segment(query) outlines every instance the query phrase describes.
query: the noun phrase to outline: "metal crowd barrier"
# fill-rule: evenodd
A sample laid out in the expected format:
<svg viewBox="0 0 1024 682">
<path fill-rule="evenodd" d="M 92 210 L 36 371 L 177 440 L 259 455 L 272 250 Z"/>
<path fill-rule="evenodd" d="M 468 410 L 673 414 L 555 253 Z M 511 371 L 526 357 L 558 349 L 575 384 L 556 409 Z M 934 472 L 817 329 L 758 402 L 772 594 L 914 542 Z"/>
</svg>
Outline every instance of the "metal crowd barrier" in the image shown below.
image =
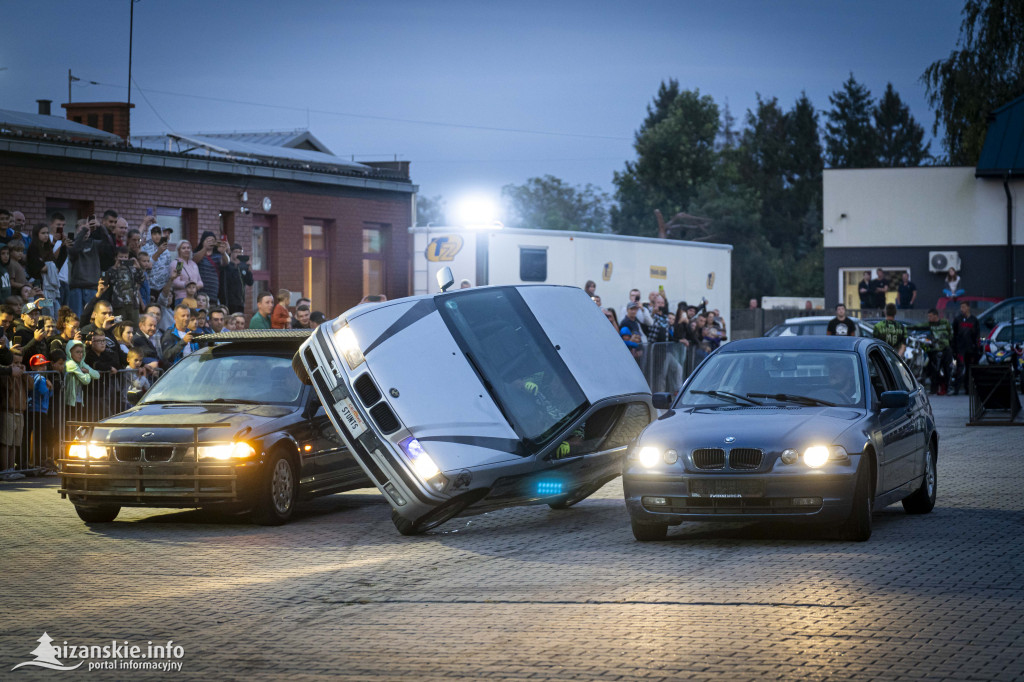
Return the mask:
<svg viewBox="0 0 1024 682">
<path fill-rule="evenodd" d="M 66 431 L 66 422 L 89 422 L 98 421 L 127 409 L 130 405 L 128 394 L 134 389 L 132 379 L 137 370 L 126 369 L 115 372 L 100 372 L 100 377 L 83 388 L 81 405 L 67 405 L 66 391 L 71 390 L 70 379 L 65 373 L 53 371 L 25 371 L 21 377 L 0 377 L 0 412 L 4 418 L 0 422 L 0 473 L 12 468 L 16 472 L 36 474 L 56 469 L 56 463 L 61 457 L 62 442 L 70 436 Z M 159 372 L 149 377 L 150 386 L 158 378 Z"/>
<path fill-rule="evenodd" d="M 674 394 L 679 391 L 683 382 L 706 354 L 699 348 L 692 344 L 689 346 L 676 342 L 645 343 L 632 351 L 652 392 L 666 392 Z"/>
</svg>

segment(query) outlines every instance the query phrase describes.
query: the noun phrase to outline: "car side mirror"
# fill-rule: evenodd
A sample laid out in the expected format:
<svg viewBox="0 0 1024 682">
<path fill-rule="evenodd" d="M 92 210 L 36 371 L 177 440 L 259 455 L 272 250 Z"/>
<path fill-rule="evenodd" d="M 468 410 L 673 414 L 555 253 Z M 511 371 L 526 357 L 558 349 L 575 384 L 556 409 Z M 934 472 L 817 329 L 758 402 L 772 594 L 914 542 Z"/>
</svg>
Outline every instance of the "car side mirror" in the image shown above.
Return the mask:
<svg viewBox="0 0 1024 682">
<path fill-rule="evenodd" d="M 910 401 L 909 393 L 906 391 L 886 391 L 881 394 L 879 403 L 883 409 L 892 408 L 900 408 L 908 406 Z"/>
<path fill-rule="evenodd" d="M 995 322 L 993 317 L 990 316 L 983 319 L 983 323 L 987 329 L 991 329 L 995 326 Z"/>
<path fill-rule="evenodd" d="M 127 391 L 126 398 L 129 404 L 133 406 L 137 405 L 145 393 L 142 391 Z"/>
<path fill-rule="evenodd" d="M 446 266 L 436 274 L 437 282 L 442 293 L 444 292 L 454 284 L 454 278 L 450 267 Z"/>
<path fill-rule="evenodd" d="M 652 393 L 652 404 L 656 409 L 665 410 L 670 409 L 671 407 L 673 397 L 671 393 Z"/>
</svg>

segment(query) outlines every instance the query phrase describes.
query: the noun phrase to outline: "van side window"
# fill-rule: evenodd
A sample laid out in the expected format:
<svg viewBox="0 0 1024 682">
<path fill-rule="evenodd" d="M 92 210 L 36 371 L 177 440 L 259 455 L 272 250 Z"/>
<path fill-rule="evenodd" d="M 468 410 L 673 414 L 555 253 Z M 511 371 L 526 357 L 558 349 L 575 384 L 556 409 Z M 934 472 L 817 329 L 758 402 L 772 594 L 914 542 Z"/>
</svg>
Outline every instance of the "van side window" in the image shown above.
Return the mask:
<svg viewBox="0 0 1024 682">
<path fill-rule="evenodd" d="M 538 247 L 520 247 L 520 280 L 524 282 L 544 282 L 547 278 L 547 249 Z"/>
</svg>

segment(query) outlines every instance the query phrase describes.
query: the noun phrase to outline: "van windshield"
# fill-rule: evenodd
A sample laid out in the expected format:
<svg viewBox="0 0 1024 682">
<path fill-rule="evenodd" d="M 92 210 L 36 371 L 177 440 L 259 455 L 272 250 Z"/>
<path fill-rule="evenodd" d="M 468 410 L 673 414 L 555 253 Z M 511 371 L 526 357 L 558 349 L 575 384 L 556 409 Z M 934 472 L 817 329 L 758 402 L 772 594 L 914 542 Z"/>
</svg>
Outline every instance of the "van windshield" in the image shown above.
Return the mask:
<svg viewBox="0 0 1024 682">
<path fill-rule="evenodd" d="M 543 445 L 588 408 L 585 395 L 517 291 L 510 287 L 447 294 L 438 297 L 438 308 L 454 338 L 479 375 L 494 401 L 521 439 L 535 446 Z"/>
</svg>

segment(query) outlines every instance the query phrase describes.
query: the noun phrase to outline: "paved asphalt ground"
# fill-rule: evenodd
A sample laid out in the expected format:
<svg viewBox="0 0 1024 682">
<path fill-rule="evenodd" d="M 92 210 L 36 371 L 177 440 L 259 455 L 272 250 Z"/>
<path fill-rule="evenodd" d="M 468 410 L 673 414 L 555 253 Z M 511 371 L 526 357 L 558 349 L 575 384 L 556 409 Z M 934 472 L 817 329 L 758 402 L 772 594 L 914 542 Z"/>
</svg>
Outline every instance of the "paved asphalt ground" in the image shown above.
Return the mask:
<svg viewBox="0 0 1024 682">
<path fill-rule="evenodd" d="M 128 679 L 481 679 L 921 679 L 1012 680 L 1024 678 L 1024 428 L 965 428 L 966 397 L 935 398 L 940 430 L 938 505 L 930 516 L 906 516 L 898 503 L 875 515 L 875 533 L 868 543 L 846 543 L 777 524 L 683 525 L 664 544 L 633 541 L 617 481 L 573 509 L 519 508 L 456 520 L 425 536 L 405 539 L 393 529 L 385 502 L 372 490 L 314 500 L 289 527 L 265 528 L 196 511 L 124 510 L 115 523 L 86 527 L 57 493 L 56 477 L 0 483 L 0 677 L 11 679 Z M 140 674 L 123 671 L 59 672 L 15 665 L 29 660 L 44 630 L 59 644 L 164 643 L 169 639 L 182 648 L 181 672 Z M 57 657 L 65 665 L 78 663 L 76 656 Z"/>
</svg>

